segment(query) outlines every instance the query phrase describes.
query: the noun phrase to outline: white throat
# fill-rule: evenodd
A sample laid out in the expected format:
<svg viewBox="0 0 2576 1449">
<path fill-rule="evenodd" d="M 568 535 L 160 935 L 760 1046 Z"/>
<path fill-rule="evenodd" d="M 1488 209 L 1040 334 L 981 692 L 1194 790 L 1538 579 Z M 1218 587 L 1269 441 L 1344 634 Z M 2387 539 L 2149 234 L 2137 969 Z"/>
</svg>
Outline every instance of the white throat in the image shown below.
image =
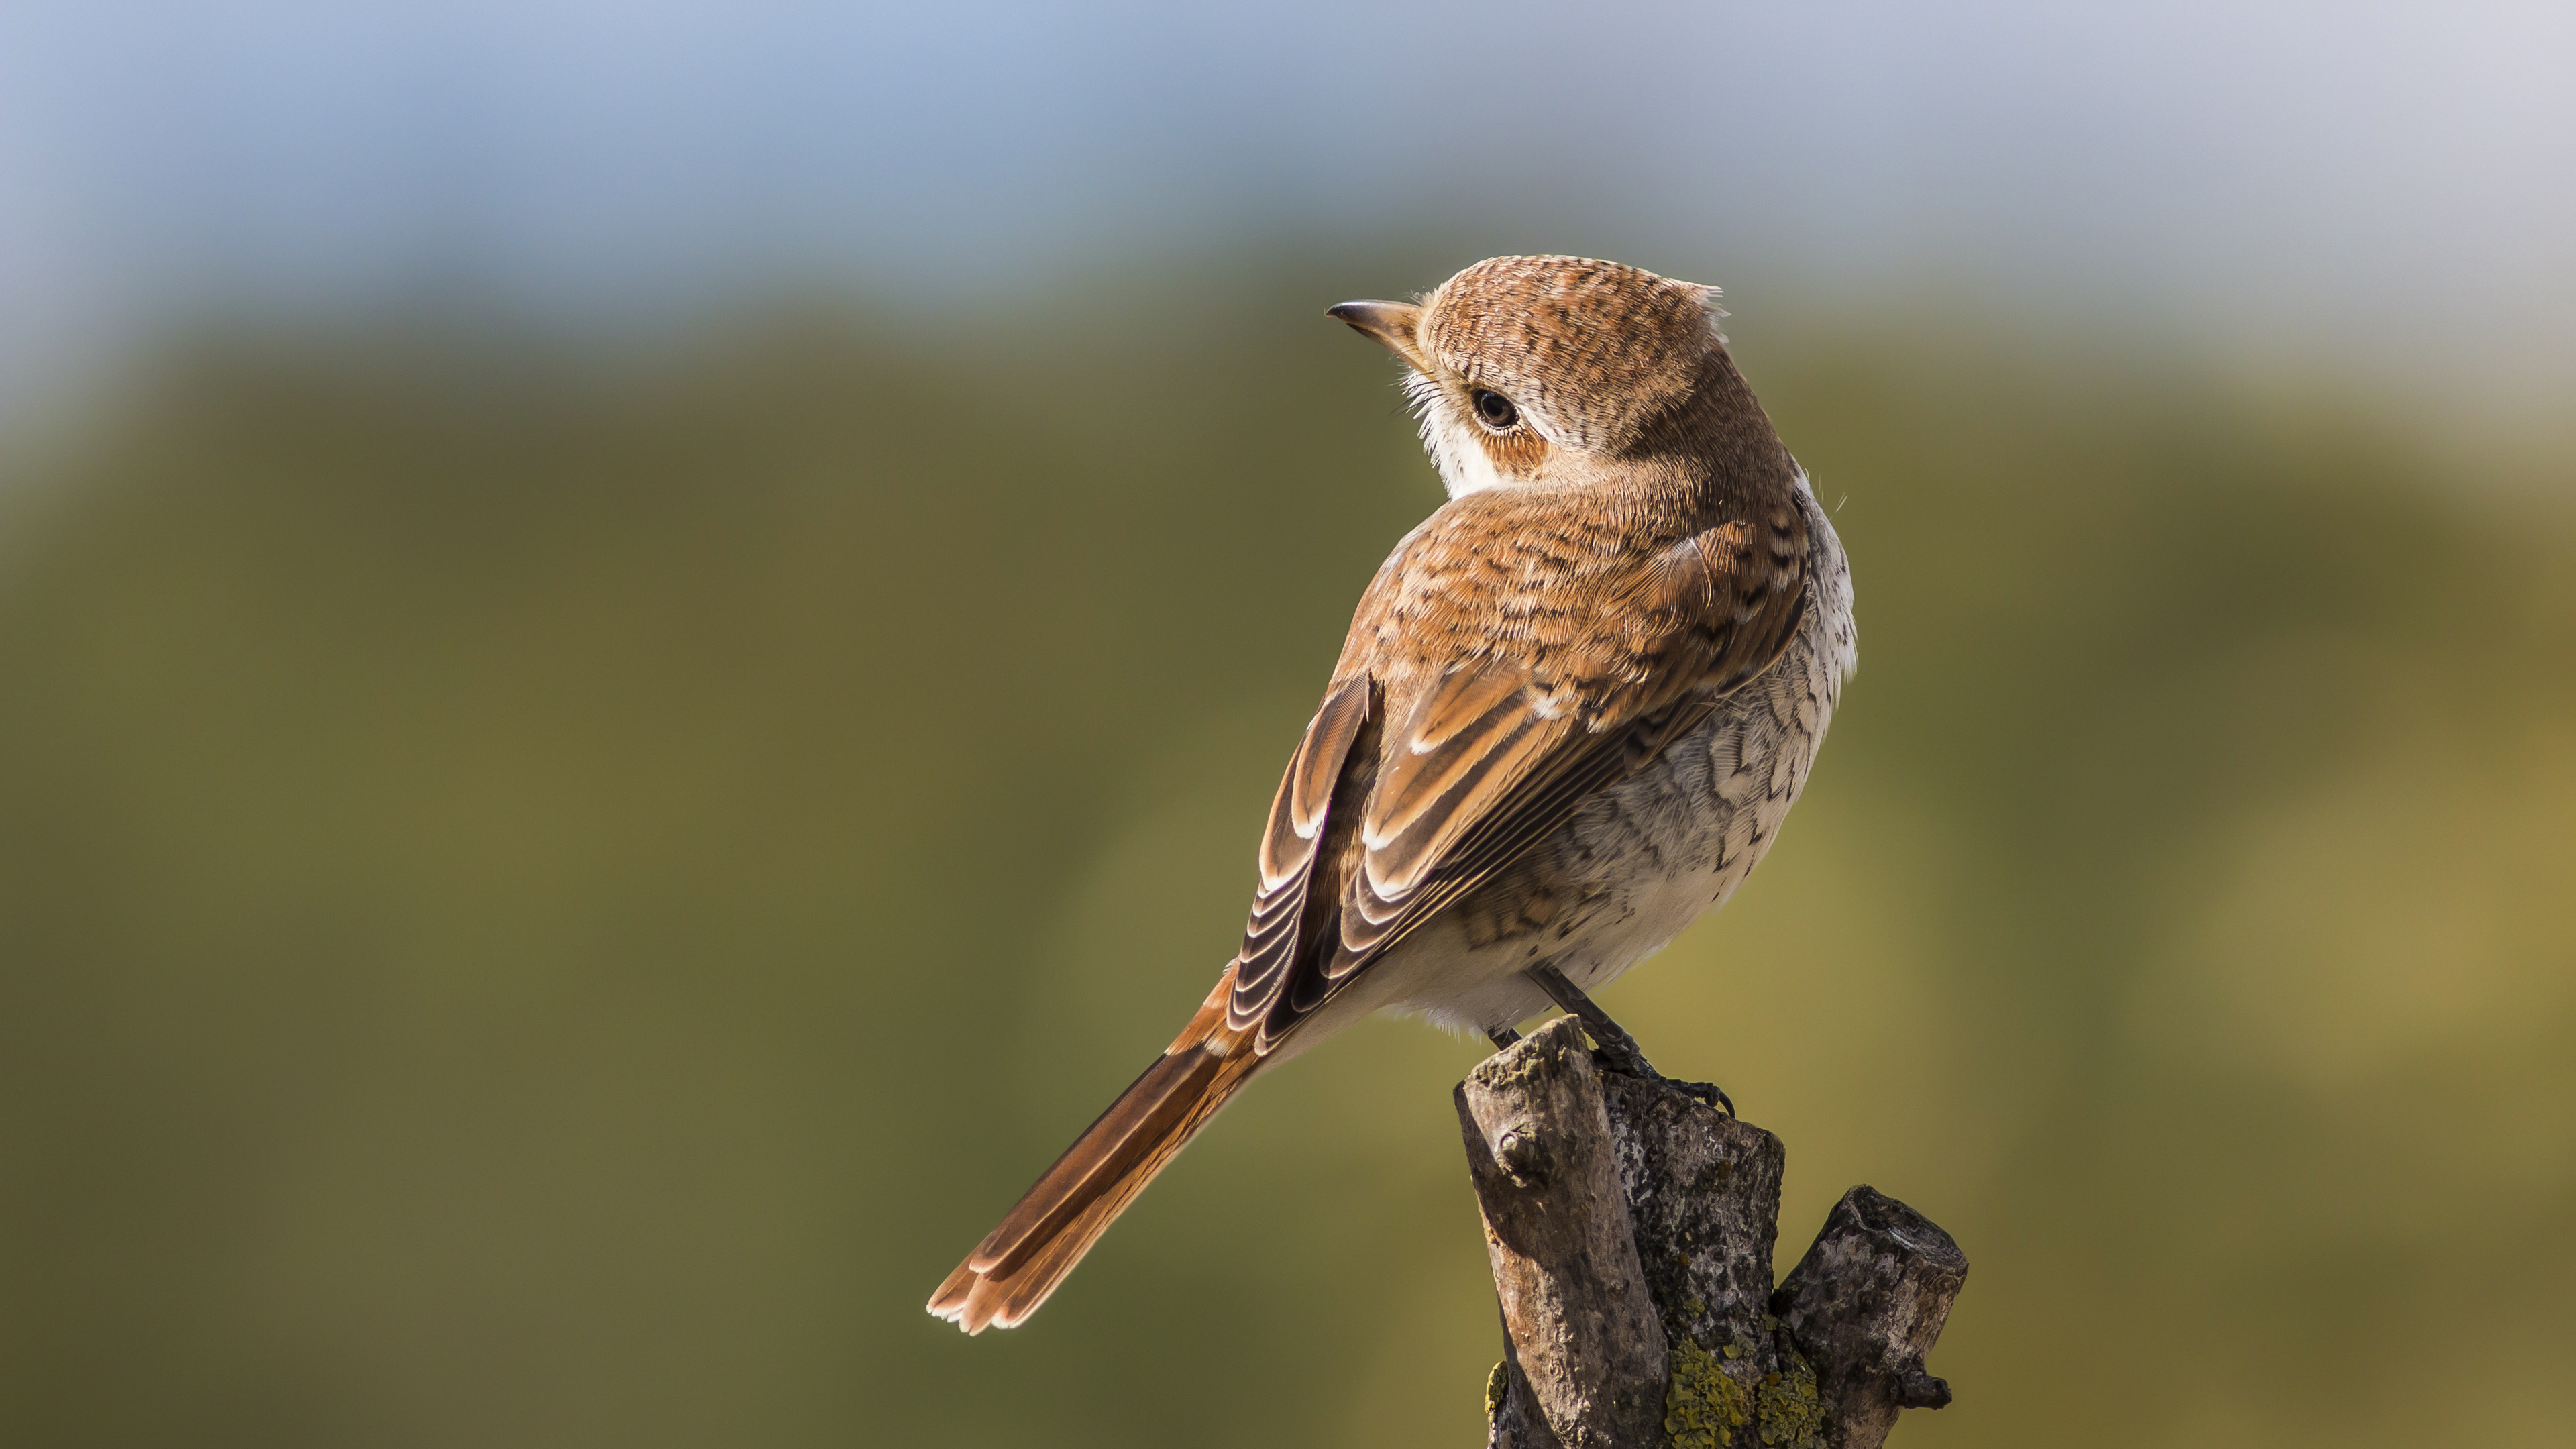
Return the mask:
<svg viewBox="0 0 2576 1449">
<path fill-rule="evenodd" d="M 1474 425 L 1461 417 L 1439 385 L 1417 373 L 1408 373 L 1403 386 L 1416 413 L 1421 435 L 1442 479 L 1445 491 L 1453 499 L 1505 485 L 1474 433 Z"/>
</svg>

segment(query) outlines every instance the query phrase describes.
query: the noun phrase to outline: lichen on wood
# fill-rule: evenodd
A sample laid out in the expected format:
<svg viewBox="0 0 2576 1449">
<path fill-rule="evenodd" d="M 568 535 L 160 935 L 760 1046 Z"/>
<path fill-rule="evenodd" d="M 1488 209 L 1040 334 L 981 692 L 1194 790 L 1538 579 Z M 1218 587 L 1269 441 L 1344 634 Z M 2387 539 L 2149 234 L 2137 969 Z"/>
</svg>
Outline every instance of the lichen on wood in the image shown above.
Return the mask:
<svg viewBox="0 0 2576 1449">
<path fill-rule="evenodd" d="M 1903 1408 L 1946 1405 L 1950 1391 L 1922 1365 L 1964 1280 L 1967 1261 L 1947 1235 L 1907 1207 L 1864 1186 L 1848 1193 L 1788 1282 L 1772 1287 L 1784 1150 L 1778 1140 L 1671 1085 L 1597 1070 L 1574 1020 L 1560 1018 L 1478 1067 L 1457 1098 L 1502 1311 L 1507 1352 L 1486 1385 L 1491 1449 L 1877 1449 Z"/>
<path fill-rule="evenodd" d="M 1719 1368 L 1718 1361 L 1699 1345 L 1686 1338 L 1678 1341 L 1671 1352 L 1663 1425 L 1667 1443 L 1674 1449 L 1731 1449 L 1737 1431 L 1752 1420 L 1743 1389 Z"/>
</svg>

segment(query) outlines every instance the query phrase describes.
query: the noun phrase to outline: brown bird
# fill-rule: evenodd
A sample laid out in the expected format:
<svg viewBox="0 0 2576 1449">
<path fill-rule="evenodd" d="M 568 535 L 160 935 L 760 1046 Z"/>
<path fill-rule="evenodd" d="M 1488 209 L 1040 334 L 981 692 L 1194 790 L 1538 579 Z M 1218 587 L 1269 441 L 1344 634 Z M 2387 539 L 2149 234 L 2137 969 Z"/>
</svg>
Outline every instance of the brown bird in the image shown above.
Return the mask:
<svg viewBox="0 0 2576 1449">
<path fill-rule="evenodd" d="M 1769 847 L 1805 780 L 1856 654 L 1848 567 L 1835 533 L 1715 330 L 1714 291 L 1608 261 L 1506 256 L 1471 265 L 1417 303 L 1360 300 L 1328 312 L 1394 353 L 1450 499 L 1397 545 L 1364 594 L 1320 707 L 1288 765 L 1257 850 L 1258 885 L 1240 950 L 1175 1041 L 1040 1178 L 930 1299 L 929 1310 L 970 1332 L 1025 1322 L 1128 1204 L 1225 1102 L 1256 1076 L 1377 1010 L 1408 1012 L 1509 1045 L 1517 1023 L 1555 1004 L 1581 1016 L 1609 1067 L 1652 1076 L 1633 1039 L 1586 997 L 1728 898 Z"/>
</svg>

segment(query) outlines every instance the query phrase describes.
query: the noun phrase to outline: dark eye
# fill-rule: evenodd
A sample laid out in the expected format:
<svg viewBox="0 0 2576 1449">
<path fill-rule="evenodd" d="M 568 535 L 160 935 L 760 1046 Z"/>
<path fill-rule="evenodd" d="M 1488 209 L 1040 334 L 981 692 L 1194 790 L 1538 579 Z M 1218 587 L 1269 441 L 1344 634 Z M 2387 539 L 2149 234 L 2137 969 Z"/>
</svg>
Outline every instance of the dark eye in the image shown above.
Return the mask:
<svg viewBox="0 0 2576 1449">
<path fill-rule="evenodd" d="M 1504 431 L 1515 425 L 1518 419 L 1517 410 L 1511 402 L 1498 393 L 1488 390 L 1477 390 L 1472 397 L 1472 404 L 1479 420 L 1494 431 Z"/>
</svg>

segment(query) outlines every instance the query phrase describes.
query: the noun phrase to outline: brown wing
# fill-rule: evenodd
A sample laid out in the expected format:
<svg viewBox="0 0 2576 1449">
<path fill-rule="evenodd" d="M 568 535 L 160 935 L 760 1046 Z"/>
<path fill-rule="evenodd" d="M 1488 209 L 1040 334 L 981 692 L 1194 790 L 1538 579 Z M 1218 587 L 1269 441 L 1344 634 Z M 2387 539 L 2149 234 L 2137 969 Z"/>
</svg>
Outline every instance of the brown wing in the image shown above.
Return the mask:
<svg viewBox="0 0 2576 1449">
<path fill-rule="evenodd" d="M 1260 876 L 1241 951 L 1234 966 L 1235 978 L 1227 1022 L 1234 1031 L 1247 1030 L 1280 997 L 1305 931 L 1302 927 L 1331 805 L 1354 744 L 1367 722 L 1376 696 L 1371 680 L 1364 675 L 1342 681 L 1327 695 L 1293 757 L 1273 802 L 1258 854 Z"/>
<path fill-rule="evenodd" d="M 1739 519 L 1695 535 L 1630 570 L 1586 605 L 1557 600 L 1551 633 L 1533 630 L 1520 610 L 1500 648 L 1451 649 L 1454 661 L 1427 668 L 1390 653 L 1337 683 L 1292 762 L 1263 839 L 1262 874 L 1227 1015 L 1237 1031 L 1258 1023 L 1264 1053 L 1387 948 L 1565 822 L 1588 796 L 1640 768 L 1708 717 L 1723 696 L 1770 666 L 1794 636 L 1806 602 L 1803 523 L 1793 508 L 1773 511 L 1758 547 L 1753 524 Z"/>
</svg>

